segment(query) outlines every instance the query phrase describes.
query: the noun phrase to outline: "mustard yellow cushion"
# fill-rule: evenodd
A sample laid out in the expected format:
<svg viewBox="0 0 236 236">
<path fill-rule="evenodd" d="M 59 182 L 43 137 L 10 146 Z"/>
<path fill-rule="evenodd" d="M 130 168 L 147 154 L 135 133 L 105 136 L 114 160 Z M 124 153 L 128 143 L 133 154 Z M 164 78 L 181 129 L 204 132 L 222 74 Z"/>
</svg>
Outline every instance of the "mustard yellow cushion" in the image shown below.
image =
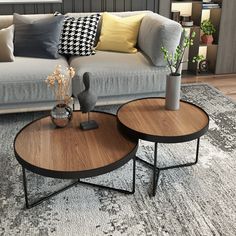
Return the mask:
<svg viewBox="0 0 236 236">
<path fill-rule="evenodd" d="M 141 21 L 144 16 L 144 14 L 126 17 L 120 17 L 104 12 L 102 18 L 102 26 L 99 41 L 96 48 L 97 50 L 108 51 L 114 51 L 132 53 L 138 52 L 135 46 L 137 42 L 137 38 Z"/>
</svg>

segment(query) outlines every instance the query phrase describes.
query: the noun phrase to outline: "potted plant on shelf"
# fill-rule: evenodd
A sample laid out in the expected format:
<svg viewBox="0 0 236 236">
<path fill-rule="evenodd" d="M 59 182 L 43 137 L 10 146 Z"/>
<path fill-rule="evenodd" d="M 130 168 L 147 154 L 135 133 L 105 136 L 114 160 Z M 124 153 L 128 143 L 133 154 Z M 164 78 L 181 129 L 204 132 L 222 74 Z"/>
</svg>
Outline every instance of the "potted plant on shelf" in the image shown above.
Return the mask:
<svg viewBox="0 0 236 236">
<path fill-rule="evenodd" d="M 53 108 L 51 111 L 51 117 L 52 121 L 56 127 L 64 127 L 68 124 L 72 117 L 72 110 L 69 105 L 69 104 L 72 99 L 70 95 L 71 87 L 71 81 L 75 74 L 75 72 L 73 68 L 72 67 L 68 68 L 63 68 L 59 65 L 57 65 L 54 71 L 51 75 L 49 75 L 45 81 L 53 92 L 57 103 Z"/>
<path fill-rule="evenodd" d="M 183 59 L 185 52 L 186 48 L 187 48 L 193 45 L 193 40 L 196 35 L 195 31 L 191 33 L 190 36 L 187 35 L 185 30 L 183 30 L 180 41 L 180 43 L 173 54 L 168 52 L 168 51 L 165 47 L 161 47 L 161 51 L 162 51 L 164 55 L 164 59 L 167 63 L 168 68 L 169 67 L 170 71 L 170 75 L 167 76 L 166 81 L 166 94 L 165 105 L 166 109 L 171 110 L 179 110 L 180 98 L 181 76 L 180 69 L 181 71 L 181 64 L 184 62 Z M 196 63 L 204 58 L 202 55 L 198 55 L 193 57 L 192 62 L 196 62 Z"/>
<path fill-rule="evenodd" d="M 201 37 L 202 42 L 205 44 L 212 44 L 213 40 L 214 40 L 212 34 L 216 32 L 216 30 L 214 26 L 210 20 L 206 20 L 202 21 L 200 28 L 203 32 L 203 35 Z"/>
</svg>

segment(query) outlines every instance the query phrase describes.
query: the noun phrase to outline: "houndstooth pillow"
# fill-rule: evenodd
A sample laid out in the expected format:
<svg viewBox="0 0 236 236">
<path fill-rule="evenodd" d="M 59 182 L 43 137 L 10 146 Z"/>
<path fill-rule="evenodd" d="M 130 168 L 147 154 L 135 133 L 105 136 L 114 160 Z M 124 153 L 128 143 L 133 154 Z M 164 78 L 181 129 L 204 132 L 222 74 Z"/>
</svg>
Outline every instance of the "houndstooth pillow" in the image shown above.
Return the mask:
<svg viewBox="0 0 236 236">
<path fill-rule="evenodd" d="M 61 35 L 60 42 L 58 50 L 60 54 L 75 55 L 85 56 L 94 55 L 95 53 L 94 48 L 93 50 L 98 23 L 100 18 L 100 14 L 91 14 L 93 15 L 82 17 L 76 18 L 68 16 L 65 16 L 65 18 Z M 55 15 L 59 15 L 61 14 L 57 12 L 53 14 Z"/>
</svg>

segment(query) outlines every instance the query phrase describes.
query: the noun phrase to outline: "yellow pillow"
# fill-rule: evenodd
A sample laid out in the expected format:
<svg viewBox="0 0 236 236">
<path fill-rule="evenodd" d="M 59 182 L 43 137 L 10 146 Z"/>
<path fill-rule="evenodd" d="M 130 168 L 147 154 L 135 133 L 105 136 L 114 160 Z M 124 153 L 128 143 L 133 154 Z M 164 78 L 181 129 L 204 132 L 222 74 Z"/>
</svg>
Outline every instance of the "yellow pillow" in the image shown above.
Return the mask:
<svg viewBox="0 0 236 236">
<path fill-rule="evenodd" d="M 145 14 L 131 16 L 127 17 L 120 17 L 104 12 L 102 18 L 102 25 L 100 38 L 96 48 L 97 50 L 108 51 L 113 51 L 133 53 L 137 52 L 137 50 L 135 46 L 137 42 L 137 38 L 141 21 Z"/>
</svg>

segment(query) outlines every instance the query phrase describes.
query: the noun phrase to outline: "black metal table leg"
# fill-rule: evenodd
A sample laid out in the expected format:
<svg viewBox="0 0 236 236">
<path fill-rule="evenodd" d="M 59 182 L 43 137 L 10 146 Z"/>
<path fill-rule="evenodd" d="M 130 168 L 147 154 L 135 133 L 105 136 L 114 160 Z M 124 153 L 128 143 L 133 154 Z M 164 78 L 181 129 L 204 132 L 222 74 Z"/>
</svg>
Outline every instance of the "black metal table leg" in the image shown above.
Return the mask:
<svg viewBox="0 0 236 236">
<path fill-rule="evenodd" d="M 46 196 L 39 199 L 32 203 L 29 203 L 27 187 L 27 180 L 26 176 L 25 169 L 26 168 L 22 167 L 23 177 L 23 183 L 25 198 L 26 208 L 29 209 L 37 205 L 62 192 L 72 187 L 73 186 L 78 184 L 78 181 L 75 182 L 54 192 Z"/>
<path fill-rule="evenodd" d="M 197 140 L 197 143 L 196 154 L 195 161 L 193 162 L 187 163 L 176 165 L 164 167 L 159 168 L 159 170 L 164 170 L 176 168 L 185 167 L 191 166 L 197 164 L 198 160 L 199 151 L 200 139 L 199 137 Z"/>
<path fill-rule="evenodd" d="M 153 195 L 154 197 L 156 193 L 157 181 L 158 183 L 159 169 L 157 167 L 157 153 L 158 143 L 155 142 L 154 149 L 154 157 L 153 172 Z M 157 175 L 158 172 L 158 177 Z"/>
<path fill-rule="evenodd" d="M 135 189 L 136 179 L 136 156 L 134 156 L 133 159 L 133 178 L 132 176 L 133 179 L 132 192 L 131 191 L 132 194 L 135 193 Z"/>
<path fill-rule="evenodd" d="M 162 167 L 157 167 L 157 147 L 158 149 L 157 143 L 155 143 L 154 150 L 154 164 L 148 162 L 138 157 L 136 157 L 137 159 L 138 160 L 149 167 L 153 169 L 153 196 L 155 196 L 156 192 L 156 190 L 158 182 L 160 171 L 165 170 L 177 168 L 186 167 L 191 166 L 197 164 L 198 160 L 199 152 L 200 138 L 198 138 L 197 141 L 196 155 L 195 160 L 194 162 L 186 163 L 177 165 Z"/>
<path fill-rule="evenodd" d="M 29 209 L 28 195 L 27 188 L 27 181 L 26 176 L 25 169 L 26 168 L 22 167 L 23 179 L 23 185 L 25 198 L 26 208 Z"/>
<path fill-rule="evenodd" d="M 200 139 L 199 137 L 197 140 L 196 156 L 196 158 L 194 164 L 197 164 L 198 160 L 199 151 Z"/>
<path fill-rule="evenodd" d="M 135 192 L 135 188 L 136 172 L 136 158 L 134 155 L 133 160 L 133 168 L 132 185 L 132 190 L 128 190 L 116 188 L 102 185 L 96 184 L 89 182 L 79 180 L 79 183 L 92 186 L 95 187 L 102 188 L 104 189 L 111 190 L 127 194 L 133 194 Z"/>
<path fill-rule="evenodd" d="M 132 185 L 132 189 L 131 191 L 129 190 L 120 189 L 106 186 L 95 184 L 83 181 L 82 181 L 79 179 L 71 184 L 48 195 L 39 199 L 32 203 L 29 203 L 28 193 L 27 186 L 27 179 L 25 169 L 26 168 L 22 167 L 23 177 L 23 184 L 25 199 L 26 208 L 29 209 L 35 206 L 64 191 L 78 184 L 79 183 L 97 187 L 106 189 L 111 190 L 117 191 L 123 193 L 129 194 L 133 194 L 135 192 L 135 188 L 136 170 L 136 158 L 135 156 L 131 159 L 133 159 L 133 168 Z"/>
</svg>

